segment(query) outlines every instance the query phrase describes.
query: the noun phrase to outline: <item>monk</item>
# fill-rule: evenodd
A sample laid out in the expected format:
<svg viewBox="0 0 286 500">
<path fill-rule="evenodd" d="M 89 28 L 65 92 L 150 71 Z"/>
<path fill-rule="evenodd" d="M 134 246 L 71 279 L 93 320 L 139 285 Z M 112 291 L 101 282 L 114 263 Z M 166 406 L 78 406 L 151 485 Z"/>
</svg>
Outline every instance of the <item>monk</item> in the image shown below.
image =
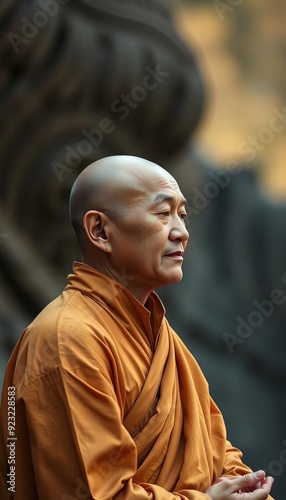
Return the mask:
<svg viewBox="0 0 286 500">
<path fill-rule="evenodd" d="M 160 166 L 136 157 L 116 156 L 99 160 L 83 170 L 74 183 L 70 199 L 71 220 L 82 251 L 82 262 L 76 262 L 63 293 L 43 310 L 21 336 L 8 363 L 2 394 L 1 425 L 1 499 L 36 500 L 267 500 L 274 480 L 262 471 L 253 472 L 241 460 L 242 453 L 228 441 L 221 413 L 210 396 L 207 383 L 194 358 L 168 323 L 163 306 L 154 289 L 182 280 L 182 264 L 189 235 L 185 225 L 186 201 L 175 179 Z"/>
</svg>

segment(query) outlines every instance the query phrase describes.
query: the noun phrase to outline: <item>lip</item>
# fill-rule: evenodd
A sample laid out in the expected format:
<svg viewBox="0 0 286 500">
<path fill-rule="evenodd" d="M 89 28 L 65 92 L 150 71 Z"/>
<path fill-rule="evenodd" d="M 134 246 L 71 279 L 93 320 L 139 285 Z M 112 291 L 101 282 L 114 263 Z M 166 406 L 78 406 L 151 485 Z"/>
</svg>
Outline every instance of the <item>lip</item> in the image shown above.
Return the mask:
<svg viewBox="0 0 286 500">
<path fill-rule="evenodd" d="M 180 251 L 176 251 L 169 254 L 166 254 L 165 257 L 171 258 L 175 260 L 181 261 L 185 260 L 183 258 L 184 252 Z"/>
</svg>

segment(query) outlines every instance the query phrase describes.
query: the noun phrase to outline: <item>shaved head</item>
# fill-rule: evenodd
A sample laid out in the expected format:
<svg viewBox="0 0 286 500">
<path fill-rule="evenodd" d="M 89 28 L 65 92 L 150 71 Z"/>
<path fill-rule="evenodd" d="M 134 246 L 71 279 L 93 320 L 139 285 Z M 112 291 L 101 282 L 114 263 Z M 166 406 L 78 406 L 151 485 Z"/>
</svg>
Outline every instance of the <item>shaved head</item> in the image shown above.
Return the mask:
<svg viewBox="0 0 286 500">
<path fill-rule="evenodd" d="M 85 235 L 82 223 L 84 214 L 90 210 L 96 210 L 102 212 L 115 219 L 122 217 L 128 208 L 132 208 L 132 205 L 140 195 L 144 195 L 147 184 L 151 182 L 154 177 L 164 174 L 173 179 L 171 175 L 158 165 L 142 158 L 130 156 L 111 156 L 99 160 L 86 167 L 80 174 L 75 181 L 71 191 L 70 200 L 70 215 L 71 221 L 80 244 L 82 246 Z"/>
<path fill-rule="evenodd" d="M 82 171 L 72 187 L 70 199 L 70 215 L 82 252 L 83 262 L 127 287 L 136 298 L 144 304 L 150 294 L 155 288 L 179 281 L 182 277 L 183 254 L 189 237 L 185 222 L 186 210 L 186 201 L 176 181 L 168 172 L 158 165 L 141 158 L 130 156 L 111 156 L 95 162 Z"/>
</svg>

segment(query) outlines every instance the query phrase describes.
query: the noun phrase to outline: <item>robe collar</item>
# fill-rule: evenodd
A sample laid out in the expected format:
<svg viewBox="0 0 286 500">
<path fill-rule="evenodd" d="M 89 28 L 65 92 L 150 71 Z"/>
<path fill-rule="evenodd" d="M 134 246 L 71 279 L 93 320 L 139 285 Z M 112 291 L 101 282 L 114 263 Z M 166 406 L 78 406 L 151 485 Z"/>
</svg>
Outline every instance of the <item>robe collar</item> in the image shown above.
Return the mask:
<svg viewBox="0 0 286 500">
<path fill-rule="evenodd" d="M 144 328 L 150 340 L 153 338 L 153 343 L 156 339 L 160 330 L 165 314 L 165 309 L 158 295 L 153 291 L 144 305 L 139 301 L 135 297 L 125 286 L 114 279 L 105 275 L 94 268 L 84 263 L 78 262 L 74 262 L 73 267 L 73 274 L 68 275 L 68 283 L 65 289 L 68 290 L 74 289 L 88 296 L 100 305 L 112 315 L 116 316 L 125 323 L 127 320 L 131 321 L 140 329 Z"/>
</svg>

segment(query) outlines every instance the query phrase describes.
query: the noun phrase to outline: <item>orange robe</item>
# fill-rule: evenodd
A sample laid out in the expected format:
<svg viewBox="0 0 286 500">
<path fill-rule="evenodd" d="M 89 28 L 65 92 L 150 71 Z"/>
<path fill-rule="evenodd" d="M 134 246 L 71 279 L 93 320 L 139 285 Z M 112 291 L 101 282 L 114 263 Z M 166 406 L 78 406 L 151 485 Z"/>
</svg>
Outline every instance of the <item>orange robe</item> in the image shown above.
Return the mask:
<svg viewBox="0 0 286 500">
<path fill-rule="evenodd" d="M 241 452 L 227 441 L 222 415 L 210 397 L 207 383 L 193 357 L 167 322 L 164 309 L 157 295 L 153 292 L 144 307 L 125 287 L 84 264 L 75 263 L 74 270 L 62 295 L 46 307 L 21 336 L 11 357 L 7 368 L 2 397 L 1 421 L 2 431 L 1 454 L 1 499 L 30 500 L 105 500 L 114 498 L 118 500 L 179 500 L 206 500 L 205 490 L 222 475 L 241 475 L 250 471 L 241 461 Z M 15 418 L 15 488 L 7 489 L 10 450 L 8 446 L 7 395 L 10 386 L 15 386 L 16 395 Z"/>
</svg>

